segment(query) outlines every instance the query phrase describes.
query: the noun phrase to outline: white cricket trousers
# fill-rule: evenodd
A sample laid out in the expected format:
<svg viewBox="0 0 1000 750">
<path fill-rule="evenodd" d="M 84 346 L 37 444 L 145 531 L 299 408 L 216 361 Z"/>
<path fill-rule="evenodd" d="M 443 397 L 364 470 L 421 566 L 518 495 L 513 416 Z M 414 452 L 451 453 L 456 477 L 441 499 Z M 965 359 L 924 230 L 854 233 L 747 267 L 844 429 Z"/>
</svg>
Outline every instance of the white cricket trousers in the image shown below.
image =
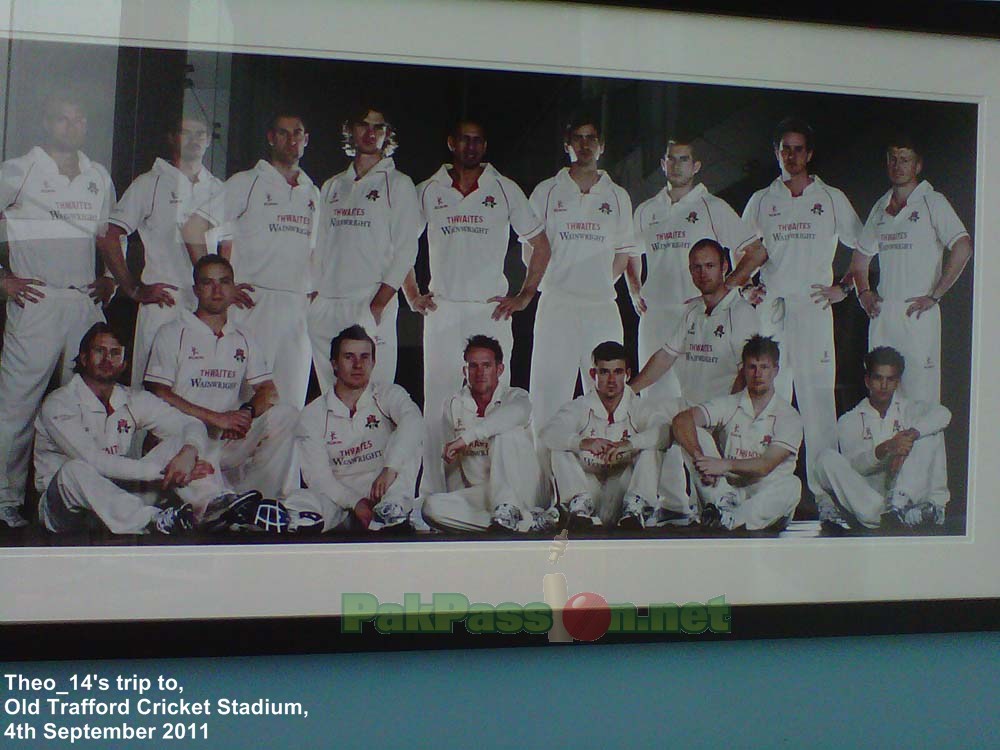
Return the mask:
<svg viewBox="0 0 1000 750">
<path fill-rule="evenodd" d="M 928 500 L 942 508 L 947 502 L 947 489 L 944 488 L 944 502 L 939 502 L 942 488 L 937 483 L 940 468 L 945 462 L 944 442 L 942 432 L 916 441 L 891 486 L 879 486 L 887 484 L 885 474 L 880 473 L 867 479 L 856 471 L 845 457 L 837 451 L 829 450 L 821 454 L 818 478 L 840 508 L 845 511 L 847 520 L 854 520 L 868 528 L 879 528 L 881 515 L 887 510 L 886 498 L 890 489 L 902 491 L 915 502 Z"/>
<path fill-rule="evenodd" d="M 11 301 L 6 304 L 7 317 L 0 360 L 0 483 L 0 505 L 21 506 L 24 500 L 26 481 L 31 455 L 34 421 L 53 373 L 59 368 L 59 383 L 64 384 L 70 380 L 82 337 L 93 324 L 105 320 L 101 310 L 85 292 L 46 286 L 41 288 L 46 297 L 36 303 L 27 303 L 23 309 Z"/>
<path fill-rule="evenodd" d="M 397 336 L 398 294 L 384 308 L 380 325 L 376 324 L 370 309 L 371 297 L 352 299 L 317 296 L 309 305 L 308 316 L 308 330 L 311 343 L 312 360 L 323 395 L 334 385 L 335 378 L 331 361 L 331 346 L 333 339 L 345 329 L 353 325 L 361 325 L 376 343 L 376 360 L 371 380 L 392 383 L 395 379 L 398 353 Z"/>
<path fill-rule="evenodd" d="M 225 483 L 239 493 L 256 490 L 268 498 L 283 499 L 300 487 L 294 438 L 300 411 L 286 404 L 276 404 L 254 420 L 246 436 L 237 440 L 211 440 L 209 458 L 221 467 Z"/>
<path fill-rule="evenodd" d="M 703 484 L 690 456 L 685 451 L 684 456 L 698 497 L 702 505 L 711 504 L 733 513 L 737 527 L 744 525 L 747 530 L 763 530 L 778 524 L 783 525 L 792 519 L 801 495 L 801 481 L 793 475 L 776 478 L 768 477 L 753 484 L 740 487 L 732 486 L 725 477 L 720 478 L 714 487 Z M 718 458 L 721 456 L 712 434 L 703 428 L 698 428 L 697 432 L 702 454 Z M 731 498 L 724 500 L 726 494 L 732 494 Z"/>
<path fill-rule="evenodd" d="M 808 485 L 814 494 L 822 494 L 822 489 L 816 478 L 818 456 L 825 450 L 837 448 L 837 420 L 835 400 L 836 363 L 834 345 L 832 311 L 817 304 L 808 296 L 792 296 L 771 298 L 770 294 L 760 308 L 762 335 L 771 336 L 778 342 L 780 350 L 780 370 L 774 382 L 775 392 L 791 404 L 793 389 L 802 420 L 806 453 L 806 473 Z"/>
<path fill-rule="evenodd" d="M 647 299 L 648 309 L 639 319 L 638 336 L 639 358 L 637 366 L 640 370 L 656 352 L 662 348 L 663 344 L 683 318 L 687 305 L 654 305 Z M 673 513 L 689 517 L 697 510 L 692 505 L 687 489 L 682 451 L 678 445 L 672 444 L 663 455 L 658 491 L 664 508 Z M 676 369 L 680 364 L 680 358 L 667 373 L 644 391 L 643 398 L 657 402 L 682 396 Z"/>
<path fill-rule="evenodd" d="M 178 319 L 183 311 L 195 312 L 197 301 L 191 289 L 183 287 L 170 292 L 176 301 L 173 307 L 161 307 L 155 304 L 141 304 L 138 308 L 131 359 L 132 363 L 131 384 L 134 389 L 141 389 L 156 332 L 163 325 Z"/>
<path fill-rule="evenodd" d="M 464 384 L 464 350 L 468 339 L 474 335 L 486 335 L 499 341 L 504 354 L 505 370 L 499 383 L 504 386 L 509 385 L 513 338 L 510 320 L 493 321 L 492 315 L 497 303 L 457 302 L 435 298 L 438 309 L 430 312 L 423 319 L 424 414 L 425 428 L 423 474 L 421 480 L 421 494 L 440 493 L 446 489 L 442 458 L 444 443 L 443 412 L 445 404 Z"/>
<path fill-rule="evenodd" d="M 521 509 L 523 522 L 530 525 L 532 509 L 548 507 L 549 499 L 532 438 L 526 429 L 517 429 L 491 438 L 489 442 L 490 467 L 488 481 L 481 484 L 457 489 L 449 492 L 432 494 L 424 498 L 422 510 L 424 520 L 432 527 L 450 531 L 483 531 L 489 528 L 495 508 L 503 504 L 511 504 Z"/>
<path fill-rule="evenodd" d="M 307 511 L 319 513 L 324 521 L 323 532 L 349 528 L 353 520 L 352 510 L 359 500 L 368 496 L 373 482 L 381 471 L 381 467 L 367 472 L 337 477 L 341 484 L 347 487 L 351 497 L 327 497 L 333 493 L 330 488 L 319 487 L 295 491 L 285 499 L 284 504 L 289 511 L 300 512 Z M 406 513 L 413 509 L 413 499 L 420 457 L 414 455 L 399 472 L 397 477 L 382 499 L 381 503 L 398 503 Z"/>
<path fill-rule="evenodd" d="M 230 315 L 234 321 L 246 325 L 272 365 L 273 373 L 272 379 L 277 387 L 280 401 L 301 410 L 305 403 L 312 357 L 306 319 L 308 299 L 304 293 L 274 290 L 257 286 L 251 294 L 256 304 L 248 309 L 230 308 Z"/>
<path fill-rule="evenodd" d="M 576 453 L 569 451 L 551 451 L 551 462 L 560 504 L 567 506 L 572 498 L 580 494 L 589 494 L 594 501 L 596 511 L 604 526 L 616 525 L 621 515 L 623 499 L 626 493 L 634 493 L 655 507 L 656 487 L 660 466 L 659 450 L 647 449 L 638 452 L 633 461 L 623 467 L 620 471 L 595 473 L 589 466 L 585 466 Z"/>
<path fill-rule="evenodd" d="M 39 501 L 38 516 L 41 523 L 51 532 L 67 532 L 86 527 L 92 513 L 112 532 L 118 534 L 140 534 L 146 532 L 157 511 L 155 500 L 156 494 L 142 491 L 156 488 L 156 482 L 116 482 L 101 475 L 89 464 L 80 460 L 71 460 L 63 463 Z M 172 490 L 178 497 L 194 506 L 196 518 L 201 518 L 211 501 L 225 492 L 218 469 L 214 474 L 191 483 L 186 487 Z M 180 438 L 172 438 L 161 443 L 143 459 L 165 467 L 184 445 Z"/>
<path fill-rule="evenodd" d="M 530 382 L 534 427 L 537 434 L 562 406 L 573 399 L 577 375 L 581 377 L 584 393 L 589 392 L 593 386 L 589 371 L 593 365 L 591 357 L 593 349 L 605 340 L 623 343 L 623 327 L 616 301 L 585 302 L 552 290 L 541 293 L 535 317 Z"/>
</svg>

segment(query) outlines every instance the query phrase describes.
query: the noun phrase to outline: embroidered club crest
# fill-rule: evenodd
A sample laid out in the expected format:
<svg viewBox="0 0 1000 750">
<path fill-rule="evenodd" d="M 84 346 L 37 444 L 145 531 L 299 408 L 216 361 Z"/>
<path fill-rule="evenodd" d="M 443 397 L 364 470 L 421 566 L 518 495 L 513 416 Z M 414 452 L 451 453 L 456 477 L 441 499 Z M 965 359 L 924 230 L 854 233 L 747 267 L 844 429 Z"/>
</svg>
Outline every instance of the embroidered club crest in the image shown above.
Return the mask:
<svg viewBox="0 0 1000 750">
<path fill-rule="evenodd" d="M 725 334 L 724 326 L 721 324 L 715 328 L 714 335 L 717 337 L 722 338 Z"/>
<path fill-rule="evenodd" d="M 919 219 L 919 212 L 915 210 L 908 216 L 908 220 L 911 222 L 917 222 Z"/>
<path fill-rule="evenodd" d="M 331 431 L 327 443 L 329 445 L 337 445 L 343 443 L 338 437 L 335 431 Z"/>
<path fill-rule="evenodd" d="M 435 207 L 438 208 L 445 208 L 446 206 L 445 202 L 441 196 L 437 196 L 436 200 L 436 204 Z"/>
<path fill-rule="evenodd" d="M 771 445 L 772 439 L 772 435 L 763 435 L 761 442 L 761 446 L 765 449 Z"/>
<path fill-rule="evenodd" d="M 611 211 L 610 203 L 605 202 L 601 204 L 598 210 L 606 215 L 610 215 Z"/>
<path fill-rule="evenodd" d="M 246 359 L 246 354 L 244 348 L 236 348 L 234 355 L 234 359 L 239 362 L 243 363 Z"/>
<path fill-rule="evenodd" d="M 378 429 L 380 425 L 380 420 L 373 414 L 369 414 L 367 417 L 365 427 L 368 429 Z"/>
<path fill-rule="evenodd" d="M 310 199 L 307 204 L 308 208 L 311 212 L 316 210 L 315 209 L 315 202 L 311 199 Z"/>
<path fill-rule="evenodd" d="M 130 433 L 132 427 L 128 420 L 124 419 L 119 419 L 117 423 L 117 429 L 118 433 L 122 434 L 126 434 Z"/>
<path fill-rule="evenodd" d="M 94 181 L 90 181 L 87 188 L 89 192 L 95 195 L 99 192 L 97 185 Z"/>
<path fill-rule="evenodd" d="M 817 215 L 821 215 L 825 212 L 821 203 L 816 203 L 811 209 L 811 213 Z"/>
<path fill-rule="evenodd" d="M 496 202 L 494 196 L 489 195 L 484 198 L 482 205 L 489 208 L 493 208 L 496 206 Z"/>
<path fill-rule="evenodd" d="M 370 201 L 377 201 L 379 198 L 379 193 L 377 189 L 371 189 L 366 195 L 366 199 Z"/>
<path fill-rule="evenodd" d="M 696 211 L 691 211 L 686 218 L 687 222 L 692 224 L 697 223 L 699 219 Z"/>
</svg>

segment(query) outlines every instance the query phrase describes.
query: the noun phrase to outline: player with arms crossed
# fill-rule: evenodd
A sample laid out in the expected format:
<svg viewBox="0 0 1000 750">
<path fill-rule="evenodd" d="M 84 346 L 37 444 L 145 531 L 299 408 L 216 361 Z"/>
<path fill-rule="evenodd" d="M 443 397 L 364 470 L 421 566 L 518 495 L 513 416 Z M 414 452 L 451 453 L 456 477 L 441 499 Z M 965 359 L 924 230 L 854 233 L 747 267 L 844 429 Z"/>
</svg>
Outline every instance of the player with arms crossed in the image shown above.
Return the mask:
<svg viewBox="0 0 1000 750">
<path fill-rule="evenodd" d="M 331 343 L 331 360 L 336 379 L 333 388 L 310 403 L 301 413 L 296 440 L 299 448 L 303 479 L 308 489 L 293 493 L 284 503 L 293 514 L 318 516 L 322 520 L 323 531 L 365 529 L 373 531 L 405 525 L 410 514 L 422 447 L 423 420 L 419 409 L 399 385 L 371 380 L 375 362 L 375 343 L 363 328 L 355 325 L 343 330 Z"/>
<path fill-rule="evenodd" d="M 782 174 L 767 187 L 752 194 L 742 218 L 763 237 L 763 245 L 747 252 L 727 281 L 729 287 L 743 286 L 759 267 L 765 298 L 759 309 L 763 333 L 772 336 L 779 344 L 786 360 L 774 387 L 790 403 L 793 389 L 804 427 L 808 485 L 816 496 L 822 518 L 834 508 L 815 479 L 818 454 L 835 445 L 836 425 L 835 387 L 836 371 L 832 305 L 843 300 L 850 291 L 851 282 L 833 283 L 833 262 L 838 243 L 857 248 L 861 224 L 845 194 L 808 172 L 814 149 L 812 128 L 803 121 L 790 117 L 780 122 L 774 132 L 774 152 Z"/>
<path fill-rule="evenodd" d="M 80 151 L 86 137 L 87 115 L 77 96 L 67 91 L 51 94 L 43 103 L 43 145 L 0 166 L 0 204 L 9 244 L 7 268 L 1 270 L 0 287 L 8 303 L 0 370 L 0 527 L 21 527 L 27 524 L 21 513 L 30 458 L 33 423 L 49 381 L 58 367 L 61 383 L 67 383 L 72 375 L 72 361 L 84 333 L 96 322 L 104 320 L 99 304 L 108 302 L 115 289 L 110 277 L 95 278 L 96 257 L 95 237 L 104 233 L 116 196 L 108 172 Z"/>
<path fill-rule="evenodd" d="M 840 452 L 829 450 L 820 456 L 819 479 L 838 505 L 849 525 L 872 529 L 898 526 L 915 527 L 924 524 L 944 524 L 948 488 L 939 484 L 945 457 L 943 431 L 950 423 L 951 415 L 948 409 L 933 402 L 921 402 L 905 398 L 897 392 L 905 369 L 905 361 L 898 351 L 889 347 L 876 347 L 865 356 L 865 382 L 869 396 L 837 421 Z M 823 525 L 828 531 L 832 520 Z"/>
<path fill-rule="evenodd" d="M 759 318 L 754 308 L 742 298 L 739 290 L 726 288 L 725 279 L 730 267 L 724 248 L 714 239 L 702 239 L 693 244 L 689 252 L 689 276 L 702 295 L 686 305 L 683 315 L 660 348 L 654 352 L 640 372 L 628 385 L 637 393 L 663 380 L 664 375 L 676 371 L 685 408 L 741 390 L 744 384 L 740 374 L 743 346 L 760 328 Z M 691 505 L 687 497 L 683 467 L 668 466 L 666 457 L 659 487 L 665 508 L 675 523 L 697 519 L 697 507 Z M 681 451 L 679 446 L 672 445 L 665 456 Z"/>
<path fill-rule="evenodd" d="M 251 332 L 274 367 L 273 378 L 282 401 L 300 409 L 305 401 L 311 362 L 311 350 L 307 330 L 307 294 L 315 290 L 312 273 L 313 225 L 319 192 L 299 164 L 309 139 L 302 117 L 287 113 L 274 116 L 267 131 L 270 161 L 260 160 L 253 169 L 237 173 L 228 179 L 220 195 L 195 211 L 182 230 L 193 263 L 207 253 L 206 234 L 211 228 L 226 225 L 231 234 L 231 250 L 223 243 L 222 254 L 232 253 L 231 259 L 241 288 L 232 317 Z"/>
<path fill-rule="evenodd" d="M 908 363 L 901 385 L 903 393 L 909 398 L 932 403 L 940 403 L 941 349 L 941 325 L 940 300 L 958 279 L 974 251 L 970 236 L 947 199 L 924 180 L 917 182 L 924 163 L 914 143 L 907 135 L 895 139 L 887 149 L 886 160 L 891 189 L 876 202 L 864 227 L 860 245 L 852 260 L 852 269 L 860 302 L 870 318 L 869 347 L 891 346 L 901 353 Z M 869 264 L 877 254 L 879 260 L 880 278 L 877 292 L 870 287 Z"/>
<path fill-rule="evenodd" d="M 202 422 L 181 413 L 147 391 L 128 389 L 116 383 L 127 365 L 124 347 L 107 323 L 95 323 L 80 340 L 75 377 L 47 397 L 35 424 L 35 484 L 40 494 L 39 519 L 48 531 L 65 532 L 86 528 L 93 516 L 115 534 L 142 534 L 152 529 L 167 534 L 189 532 L 203 519 L 209 508 L 226 508 L 242 499 L 224 490 L 215 467 L 204 459 L 207 436 Z M 148 430 L 162 440 L 157 447 L 141 459 L 127 458 L 137 431 Z M 153 485 L 162 492 L 173 491 L 183 502 L 180 506 L 151 504 L 148 493 L 136 493 Z"/>
<path fill-rule="evenodd" d="M 461 343 L 474 335 L 485 335 L 499 340 L 502 351 L 514 350 L 510 315 L 525 309 L 533 298 L 550 259 L 550 250 L 543 224 L 534 213 L 520 187 L 483 160 L 487 146 L 485 129 L 480 122 L 459 120 L 446 141 L 455 163 L 444 165 L 418 188 L 421 213 L 426 225 L 431 277 L 428 294 L 421 295 L 412 270 L 403 288 L 412 309 L 424 315 L 424 408 L 426 423 L 424 474 L 420 484 L 424 492 L 440 492 L 444 487 L 440 458 L 443 444 L 440 416 L 444 404 L 461 386 Z M 512 229 L 532 249 L 526 276 L 518 294 L 508 296 L 508 283 L 503 271 Z M 509 377 L 501 367 L 503 385 L 509 384 Z"/>
<path fill-rule="evenodd" d="M 146 388 L 172 406 L 204 423 L 209 432 L 209 458 L 220 467 L 226 482 L 243 493 L 255 488 L 269 498 L 284 498 L 298 487 L 298 473 L 292 471 L 294 438 L 299 412 L 288 404 L 278 404 L 278 395 L 264 351 L 246 328 L 229 320 L 228 311 L 237 293 L 231 264 L 220 255 L 205 255 L 195 265 L 193 272 L 197 309 L 192 313 L 184 310 L 176 320 L 164 325 L 156 334 L 144 380 Z M 252 398 L 241 404 L 241 390 L 252 390 Z"/>
<path fill-rule="evenodd" d="M 750 531 L 783 528 L 792 517 L 800 499 L 801 483 L 794 474 L 797 454 L 802 440 L 802 421 L 797 411 L 774 391 L 774 382 L 779 370 L 779 347 L 771 338 L 754 335 L 742 350 L 742 367 L 747 389 L 740 392 L 715 398 L 679 413 L 672 422 L 673 436 L 686 453 L 701 503 L 701 525 L 706 528 L 736 529 L 742 527 Z"/>
<path fill-rule="evenodd" d="M 413 180 L 397 170 L 391 156 L 398 146 L 397 133 L 381 111 L 364 105 L 345 121 L 342 128 L 345 153 L 353 158 L 352 165 L 323 184 L 317 230 L 316 265 L 318 295 L 309 308 L 309 325 L 313 362 L 323 394 L 334 384 L 329 355 L 332 338 L 348 326 L 358 324 L 371 331 L 377 347 L 377 364 L 372 377 L 391 383 L 396 378 L 398 290 L 414 262 L 418 249 L 419 217 Z"/>
<path fill-rule="evenodd" d="M 594 385 L 592 391 L 568 403 L 541 429 L 540 440 L 551 453 L 551 464 L 560 503 L 568 513 L 570 528 L 584 529 L 617 524 L 627 528 L 646 527 L 654 513 L 661 454 L 669 442 L 669 411 L 663 403 L 655 405 L 635 395 L 625 384 L 631 374 L 625 349 L 620 343 L 609 341 L 600 344 L 593 350 L 590 376 Z M 669 405 L 676 411 L 676 405 L 672 400 Z"/>
<path fill-rule="evenodd" d="M 98 240 L 101 257 L 124 293 L 139 304 L 132 355 L 132 387 L 141 387 L 154 335 L 161 325 L 179 317 L 182 311 L 193 311 L 197 303 L 189 288 L 192 264 L 179 231 L 196 207 L 203 205 L 221 192 L 222 182 L 205 167 L 202 161 L 211 140 L 211 133 L 202 115 L 185 113 L 172 127 L 166 138 L 170 153 L 170 162 L 158 157 L 151 169 L 134 180 L 111 213 L 107 233 Z M 140 283 L 135 280 L 128 268 L 122 251 L 126 237 L 137 231 L 142 241 L 145 262 Z"/>
<path fill-rule="evenodd" d="M 443 451 L 448 492 L 428 495 L 423 504 L 423 519 L 432 526 L 444 530 L 479 531 L 491 528 L 507 531 L 547 531 L 559 520 L 556 508 L 546 510 L 538 506 L 547 495 L 530 428 L 531 406 L 527 391 L 500 384 L 504 368 L 502 347 L 497 340 L 483 335 L 475 335 L 468 340 L 464 354 L 466 385 L 445 404 L 443 417 L 446 442 Z"/>
<path fill-rule="evenodd" d="M 639 254 L 634 244 L 631 201 L 626 191 L 614 183 L 606 172 L 596 167 L 605 146 L 598 123 L 582 117 L 566 127 L 563 146 L 572 164 L 538 185 L 532 193 L 529 203 L 545 224 L 545 232 L 551 244 L 551 259 L 540 285 L 541 295 L 535 318 L 530 383 L 536 429 L 544 425 L 573 395 L 578 374 L 586 391 L 592 387 L 592 379 L 587 377 L 592 349 L 601 341 L 622 341 L 623 331 L 614 285 L 625 269 L 630 256 Z"/>
</svg>

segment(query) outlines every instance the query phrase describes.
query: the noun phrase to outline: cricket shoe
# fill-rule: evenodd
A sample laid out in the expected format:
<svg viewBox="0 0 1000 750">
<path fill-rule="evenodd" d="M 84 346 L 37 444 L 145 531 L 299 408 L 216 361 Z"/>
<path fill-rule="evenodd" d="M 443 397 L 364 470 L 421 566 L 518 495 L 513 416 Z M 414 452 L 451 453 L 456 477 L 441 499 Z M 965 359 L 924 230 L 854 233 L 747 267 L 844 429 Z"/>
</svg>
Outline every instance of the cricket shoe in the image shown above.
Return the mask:
<svg viewBox="0 0 1000 750">
<path fill-rule="evenodd" d="M 176 535 L 190 533 L 195 528 L 195 519 L 193 507 L 189 503 L 185 503 L 179 507 L 169 507 L 157 509 L 151 522 L 157 532 L 166 535 Z"/>
<path fill-rule="evenodd" d="M 721 529 L 730 530 L 736 527 L 736 523 L 735 518 L 731 510 L 727 509 L 724 504 L 729 495 L 727 495 L 722 498 L 719 505 L 711 504 L 706 504 L 702 510 L 701 515 L 701 527 L 707 529 Z"/>
<path fill-rule="evenodd" d="M 560 524 L 561 515 L 557 505 L 552 506 L 544 509 L 538 508 L 531 509 L 531 524 L 528 532 L 550 532 L 555 531 Z"/>
<path fill-rule="evenodd" d="M 633 530 L 644 529 L 651 525 L 650 521 L 654 512 L 654 508 L 642 498 L 634 493 L 627 493 L 623 499 L 622 513 L 618 522 L 618 528 Z"/>
<path fill-rule="evenodd" d="M 593 499 L 590 495 L 581 493 L 573 497 L 568 504 L 568 523 L 567 528 L 580 531 L 591 530 L 601 525 L 601 520 L 596 514 L 595 505 Z"/>
<path fill-rule="evenodd" d="M 22 528 L 28 526 L 29 522 L 22 516 L 19 507 L 12 505 L 0 505 L 0 527 L 5 526 L 11 529 Z"/>
<path fill-rule="evenodd" d="M 851 527 L 832 500 L 828 498 L 821 499 L 817 497 L 817 505 L 821 531 L 824 535 L 833 536 L 841 536 L 851 530 Z"/>
<path fill-rule="evenodd" d="M 520 508 L 513 504 L 509 503 L 503 503 L 495 508 L 491 520 L 489 530 L 506 533 L 514 533 L 520 530 L 524 519 L 524 516 Z"/>
<path fill-rule="evenodd" d="M 368 527 L 369 531 L 379 531 L 394 528 L 400 528 L 409 521 L 409 512 L 405 511 L 403 507 L 400 503 L 383 500 L 372 508 L 373 517 Z"/>
</svg>

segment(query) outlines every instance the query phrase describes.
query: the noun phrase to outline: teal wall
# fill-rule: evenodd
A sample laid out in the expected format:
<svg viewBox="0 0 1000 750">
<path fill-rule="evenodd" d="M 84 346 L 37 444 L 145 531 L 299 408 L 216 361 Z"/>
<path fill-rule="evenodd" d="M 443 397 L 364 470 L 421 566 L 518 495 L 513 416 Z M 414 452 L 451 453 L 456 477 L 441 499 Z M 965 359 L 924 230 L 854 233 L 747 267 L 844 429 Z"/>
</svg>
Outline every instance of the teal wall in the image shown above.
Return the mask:
<svg viewBox="0 0 1000 750">
<path fill-rule="evenodd" d="M 65 685 L 72 674 L 163 676 L 176 678 L 190 701 L 225 698 L 300 701 L 309 712 L 308 718 L 210 716 L 208 741 L 131 741 L 127 747 L 280 748 L 487 747 L 611 748 L 653 746 L 751 748 L 997 748 L 1000 738 L 1000 633 L 666 644 L 610 645 L 201 659 L 2 663 L 2 674 L 53 678 Z M 69 747 L 68 741 L 42 740 L 41 726 L 52 717 L 27 718 L 39 729 L 37 741 L 0 740 L 2 748 Z M 73 747 L 123 747 L 126 743 L 81 741 Z M 131 716 L 131 724 L 161 725 L 159 718 Z M 87 717 L 64 717 L 61 724 L 101 723 Z M 30 695 L 9 690 L 4 677 L 2 700 Z M 120 701 L 126 695 L 109 692 L 101 698 Z M 145 697 L 163 698 L 155 689 Z"/>
</svg>

